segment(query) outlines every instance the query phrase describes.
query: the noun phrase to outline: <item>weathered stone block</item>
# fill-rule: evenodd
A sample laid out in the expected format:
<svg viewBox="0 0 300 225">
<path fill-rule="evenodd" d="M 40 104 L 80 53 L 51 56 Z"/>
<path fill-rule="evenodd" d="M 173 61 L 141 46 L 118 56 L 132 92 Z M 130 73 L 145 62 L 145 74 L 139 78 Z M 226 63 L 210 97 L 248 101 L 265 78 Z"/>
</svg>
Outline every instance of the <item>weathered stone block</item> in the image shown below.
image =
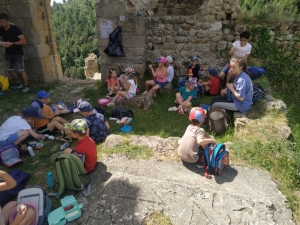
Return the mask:
<svg viewBox="0 0 300 225">
<path fill-rule="evenodd" d="M 210 7 L 204 7 L 200 9 L 200 12 L 202 16 L 205 16 L 210 14 Z"/>
<path fill-rule="evenodd" d="M 183 37 L 175 37 L 175 42 L 183 42 L 185 38 Z"/>
<path fill-rule="evenodd" d="M 122 43 L 124 47 L 133 47 L 140 48 L 144 47 L 145 43 L 145 39 L 144 35 L 136 35 L 129 33 L 125 33 L 124 31 L 122 39 L 123 42 Z"/>
<path fill-rule="evenodd" d="M 132 98 L 121 100 L 123 101 L 117 102 L 116 101 L 116 105 L 120 105 L 129 108 L 137 108 L 143 110 L 148 110 L 149 108 L 154 102 L 153 98 L 151 94 L 141 94 L 143 95 L 138 95 Z"/>
<path fill-rule="evenodd" d="M 42 43 L 43 44 L 28 46 L 24 47 L 26 50 L 26 56 L 29 58 L 33 58 L 31 59 L 38 58 L 44 58 L 48 56 L 49 56 L 50 52 L 50 48 L 48 44 Z"/>
<path fill-rule="evenodd" d="M 217 50 L 222 51 L 220 50 L 225 50 L 227 46 L 227 41 L 219 41 L 217 45 Z"/>
<path fill-rule="evenodd" d="M 117 17 L 121 15 L 125 15 L 126 11 L 125 10 L 125 3 L 121 2 L 115 2 L 111 3 L 107 2 L 101 2 L 96 4 L 96 15 L 99 17 L 110 18 Z"/>
<path fill-rule="evenodd" d="M 143 18 L 141 17 L 128 17 L 130 18 L 126 18 L 126 23 L 125 21 L 122 27 L 123 27 L 123 31 L 126 32 L 132 32 L 134 34 L 141 34 L 145 32 L 145 23 Z"/>
<path fill-rule="evenodd" d="M 222 29 L 222 25 L 221 21 L 219 21 L 211 24 L 211 28 L 208 30 L 213 31 L 220 31 Z"/>
<path fill-rule="evenodd" d="M 182 24 L 181 27 L 183 30 L 190 30 L 192 26 L 189 24 Z"/>
</svg>

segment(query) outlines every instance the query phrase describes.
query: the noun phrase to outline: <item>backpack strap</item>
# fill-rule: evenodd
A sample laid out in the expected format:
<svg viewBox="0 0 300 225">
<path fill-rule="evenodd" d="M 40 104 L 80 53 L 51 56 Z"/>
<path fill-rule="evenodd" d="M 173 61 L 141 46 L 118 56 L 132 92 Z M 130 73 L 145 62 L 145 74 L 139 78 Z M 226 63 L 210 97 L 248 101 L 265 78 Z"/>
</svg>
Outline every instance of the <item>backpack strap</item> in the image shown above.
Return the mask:
<svg viewBox="0 0 300 225">
<path fill-rule="evenodd" d="M 56 198 L 59 198 L 62 193 L 64 192 L 65 188 L 65 180 L 63 175 L 62 166 L 62 162 L 63 158 L 60 158 L 60 155 L 59 157 L 55 159 L 56 164 L 55 162 L 56 171 L 59 183 L 59 189 L 56 195 Z"/>
</svg>

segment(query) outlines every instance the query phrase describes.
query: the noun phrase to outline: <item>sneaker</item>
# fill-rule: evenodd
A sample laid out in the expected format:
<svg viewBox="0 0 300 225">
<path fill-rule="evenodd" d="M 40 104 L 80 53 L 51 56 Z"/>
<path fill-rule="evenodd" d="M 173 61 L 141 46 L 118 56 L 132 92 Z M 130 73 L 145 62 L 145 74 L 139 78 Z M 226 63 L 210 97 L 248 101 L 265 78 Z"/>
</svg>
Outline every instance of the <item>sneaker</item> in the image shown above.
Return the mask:
<svg viewBox="0 0 300 225">
<path fill-rule="evenodd" d="M 28 87 L 24 87 L 22 90 L 22 92 L 26 93 L 27 91 L 28 93 L 29 89 Z"/>
<path fill-rule="evenodd" d="M 141 94 L 147 94 L 148 92 L 149 91 L 145 91 Z"/>
<path fill-rule="evenodd" d="M 21 84 L 16 84 L 10 87 L 12 89 L 19 89 L 23 88 L 23 85 Z"/>
<path fill-rule="evenodd" d="M 106 105 L 110 107 L 115 105 L 115 103 L 113 102 L 111 102 Z"/>
<path fill-rule="evenodd" d="M 179 109 L 175 106 L 173 107 L 171 107 L 167 110 L 170 111 L 177 111 Z"/>
<path fill-rule="evenodd" d="M 111 98 L 113 96 L 109 94 L 106 95 L 107 98 Z"/>
<path fill-rule="evenodd" d="M 184 113 L 189 113 L 190 111 L 190 109 L 184 109 Z"/>
<path fill-rule="evenodd" d="M 182 107 L 179 107 L 178 110 L 179 115 L 180 114 L 184 114 L 184 111 Z"/>
</svg>

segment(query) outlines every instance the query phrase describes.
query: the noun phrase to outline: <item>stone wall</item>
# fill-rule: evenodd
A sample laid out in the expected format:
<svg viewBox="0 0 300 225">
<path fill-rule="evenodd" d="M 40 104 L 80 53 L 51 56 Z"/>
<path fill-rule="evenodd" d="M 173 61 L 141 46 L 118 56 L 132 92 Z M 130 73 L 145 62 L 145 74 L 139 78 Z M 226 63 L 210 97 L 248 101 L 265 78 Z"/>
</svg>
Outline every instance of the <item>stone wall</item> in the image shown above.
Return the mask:
<svg viewBox="0 0 300 225">
<path fill-rule="evenodd" d="M 50 82 L 56 79 L 60 79 L 63 75 L 61 65 L 60 57 L 58 53 L 53 31 L 51 16 L 50 0 L 0 0 L 0 12 L 7 13 L 10 17 L 10 21 L 21 29 L 27 42 L 24 47 L 25 53 L 25 69 L 28 75 L 29 82 L 36 82 L 41 83 Z M 4 49 L 0 48 L 0 73 L 7 74 L 4 59 Z"/>
</svg>

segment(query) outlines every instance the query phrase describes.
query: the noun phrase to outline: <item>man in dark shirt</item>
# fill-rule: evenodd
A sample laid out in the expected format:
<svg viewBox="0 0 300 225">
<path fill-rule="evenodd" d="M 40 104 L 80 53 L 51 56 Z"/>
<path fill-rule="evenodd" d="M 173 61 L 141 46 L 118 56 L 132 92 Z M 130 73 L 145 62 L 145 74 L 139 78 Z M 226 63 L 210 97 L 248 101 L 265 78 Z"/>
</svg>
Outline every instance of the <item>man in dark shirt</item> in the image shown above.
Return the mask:
<svg viewBox="0 0 300 225">
<path fill-rule="evenodd" d="M 5 47 L 5 57 L 7 70 L 13 79 L 16 84 L 10 87 L 13 89 L 22 89 L 22 92 L 26 92 L 29 90 L 27 80 L 27 75 L 24 68 L 24 52 L 22 46 L 26 44 L 26 41 L 20 28 L 10 23 L 10 20 L 8 15 L 4 13 L 0 13 L 0 22 L 2 26 L 0 28 L 0 35 L 1 41 L 6 42 Z M 24 84 L 24 86 L 20 83 L 15 70 L 15 65 L 22 77 Z"/>
</svg>

